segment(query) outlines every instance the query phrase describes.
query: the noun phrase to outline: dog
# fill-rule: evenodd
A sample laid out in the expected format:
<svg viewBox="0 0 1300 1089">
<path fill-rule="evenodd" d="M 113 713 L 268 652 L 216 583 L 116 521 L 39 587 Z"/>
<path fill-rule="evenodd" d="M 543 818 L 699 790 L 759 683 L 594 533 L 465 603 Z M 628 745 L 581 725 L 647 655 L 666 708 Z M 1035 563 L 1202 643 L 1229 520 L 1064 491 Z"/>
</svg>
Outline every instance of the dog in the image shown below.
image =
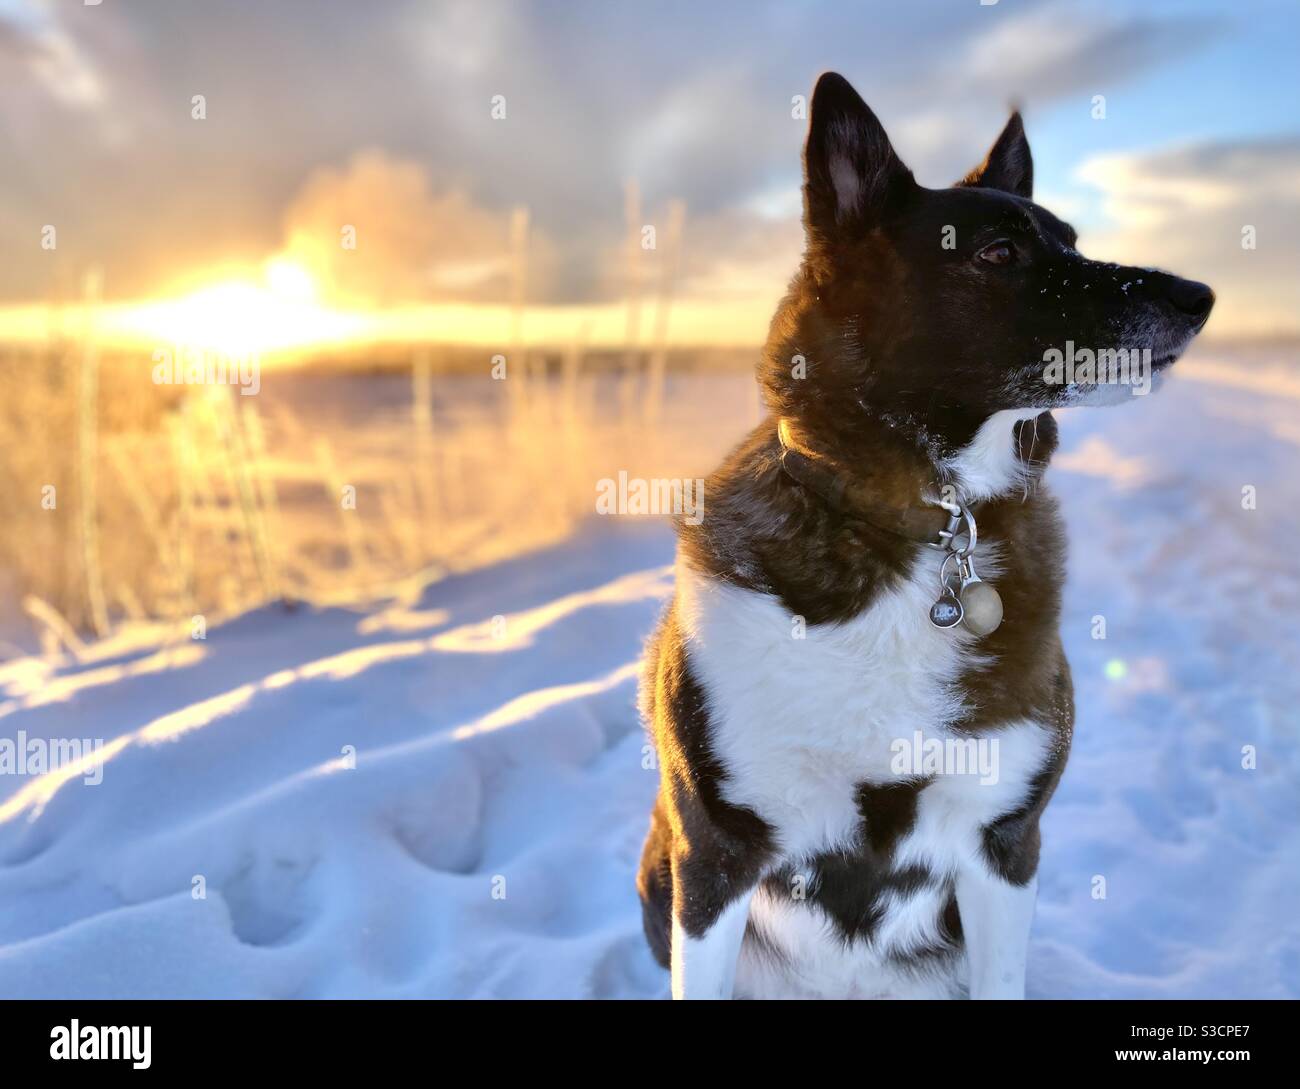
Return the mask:
<svg viewBox="0 0 1300 1089">
<path fill-rule="evenodd" d="M 804 258 L 773 320 L 757 374 L 769 414 L 706 480 L 707 514 L 696 526 L 679 521 L 675 592 L 647 649 L 640 689 L 641 713 L 656 745 L 661 779 L 637 880 L 647 938 L 677 997 L 1022 998 L 1040 847 L 1039 820 L 1064 770 L 1073 728 L 1073 687 L 1058 631 L 1065 557 L 1061 516 L 1041 478 L 1057 440 L 1052 408 L 1129 400 L 1140 383 L 1114 365 L 1132 359 L 1154 387 L 1206 322 L 1215 298 L 1209 286 L 1160 271 L 1097 262 L 1077 253 L 1075 229 L 1032 200 L 1033 163 L 1020 114 L 1014 112 L 983 164 L 951 188 L 922 188 L 898 156 L 878 119 L 843 76 L 828 72 L 815 84 L 804 154 Z M 1077 371 L 1055 366 L 1067 353 L 1093 363 Z"/>
</svg>

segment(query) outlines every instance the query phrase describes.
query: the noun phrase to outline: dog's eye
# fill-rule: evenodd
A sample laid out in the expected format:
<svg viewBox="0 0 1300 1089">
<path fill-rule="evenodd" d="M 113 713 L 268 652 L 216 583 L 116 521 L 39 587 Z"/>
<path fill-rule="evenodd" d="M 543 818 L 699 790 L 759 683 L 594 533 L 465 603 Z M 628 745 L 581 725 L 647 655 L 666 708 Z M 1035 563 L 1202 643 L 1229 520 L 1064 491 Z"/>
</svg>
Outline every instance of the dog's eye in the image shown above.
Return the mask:
<svg viewBox="0 0 1300 1089">
<path fill-rule="evenodd" d="M 1012 261 L 1014 254 L 1013 248 L 1008 241 L 1003 240 L 992 243 L 981 250 L 977 255 L 979 260 L 994 265 L 1006 265 Z"/>
</svg>

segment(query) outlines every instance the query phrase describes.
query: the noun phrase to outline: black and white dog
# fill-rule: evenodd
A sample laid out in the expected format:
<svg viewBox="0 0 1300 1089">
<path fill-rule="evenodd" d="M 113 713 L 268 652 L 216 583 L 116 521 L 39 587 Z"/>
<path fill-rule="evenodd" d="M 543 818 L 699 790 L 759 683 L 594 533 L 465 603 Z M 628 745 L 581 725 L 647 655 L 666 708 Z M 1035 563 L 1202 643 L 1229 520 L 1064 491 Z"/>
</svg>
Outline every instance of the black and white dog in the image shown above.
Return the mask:
<svg viewBox="0 0 1300 1089">
<path fill-rule="evenodd" d="M 1059 512 L 1039 479 L 1057 439 L 1050 408 L 1125 400 L 1140 383 L 1154 384 L 1205 323 L 1215 298 L 1209 287 L 1158 271 L 1093 262 L 1076 252 L 1074 229 L 1031 200 L 1032 160 L 1019 115 L 1014 114 L 983 164 L 953 188 L 924 189 L 899 159 L 879 121 L 842 76 L 828 73 L 816 85 L 804 158 L 806 248 L 802 264 L 773 321 L 759 374 L 770 414 L 706 481 L 707 514 L 699 526 L 680 523 L 676 593 L 649 647 L 640 698 L 660 756 L 661 783 L 638 879 L 648 939 L 679 997 L 1022 997 L 1039 853 L 1039 820 L 1066 764 L 1073 723 L 1072 682 L 1057 630 L 1065 557 Z M 1052 365 L 1067 351 L 1087 357 L 1079 372 Z"/>
</svg>

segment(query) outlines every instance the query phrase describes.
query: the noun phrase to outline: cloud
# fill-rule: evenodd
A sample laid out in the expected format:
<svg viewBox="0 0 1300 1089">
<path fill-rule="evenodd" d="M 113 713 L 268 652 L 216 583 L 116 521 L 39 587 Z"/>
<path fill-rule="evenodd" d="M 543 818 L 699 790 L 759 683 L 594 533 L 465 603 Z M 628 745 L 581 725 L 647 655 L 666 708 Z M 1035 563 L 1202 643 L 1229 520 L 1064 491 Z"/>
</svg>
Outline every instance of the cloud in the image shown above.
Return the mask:
<svg viewBox="0 0 1300 1089">
<path fill-rule="evenodd" d="M 94 66 L 89 63 L 70 38 L 52 26 L 42 31 L 28 42 L 25 59 L 29 69 L 56 100 L 69 107 L 85 109 L 99 109 L 104 103 L 104 90 Z"/>
<path fill-rule="evenodd" d="M 767 297 L 773 307 L 783 293 L 798 264 L 803 245 L 802 226 L 797 217 L 772 219 L 745 209 L 724 211 L 688 225 L 681 264 L 681 293 L 705 302 L 740 298 Z M 759 328 L 752 331 L 754 339 L 760 338 L 765 330 Z"/>
<path fill-rule="evenodd" d="M 1010 104 L 1025 105 L 1032 114 L 1057 101 L 1078 97 L 1081 112 L 1094 94 L 1110 94 L 1121 85 L 1154 72 L 1209 42 L 1221 21 L 1193 15 L 1170 21 L 1131 15 L 1099 5 L 1084 7 L 1060 1 L 1003 12 L 1000 6 L 985 7 L 986 21 L 971 26 L 969 35 L 949 54 L 941 52 L 928 70 L 918 73 L 916 85 L 924 87 L 924 99 L 911 101 L 893 136 L 904 157 L 927 184 L 942 184 L 962 176 L 995 139 Z"/>
<path fill-rule="evenodd" d="M 1140 76 L 1206 42 L 1220 27 L 1220 20 L 1192 15 L 1169 21 L 1123 14 L 1094 4 L 1083 8 L 1063 1 L 1026 9 L 997 22 L 970 42 L 954 71 L 961 82 L 983 94 L 1026 95 L 1050 100 L 1081 91 L 1104 94 L 1113 84 Z"/>
<path fill-rule="evenodd" d="M 1218 334 L 1300 332 L 1300 274 L 1294 260 L 1300 249 L 1300 138 L 1235 142 L 1207 142 L 1150 152 L 1101 155 L 1088 158 L 1076 171 L 1077 180 L 1098 191 L 1107 226 L 1081 240 L 1088 254 L 1143 266 L 1155 265 L 1210 283 L 1220 297 L 1208 331 Z M 1255 249 L 1243 248 L 1243 231 L 1254 229 Z"/>
<path fill-rule="evenodd" d="M 343 169 L 323 168 L 314 172 L 290 202 L 284 216 L 284 254 L 309 267 L 336 300 L 381 305 L 426 301 L 506 301 L 512 292 L 511 213 L 480 208 L 462 189 L 433 189 L 425 166 L 372 150 L 355 154 Z M 527 249 L 531 301 L 554 277 L 555 247 L 542 231 L 532 230 Z M 344 247 L 344 228 L 355 231 L 355 248 Z"/>
<path fill-rule="evenodd" d="M 47 8 L 30 3 L 10 2 L 0 6 L 0 56 L 13 74 L 14 90 L 21 90 L 24 81 L 33 81 L 55 101 L 69 108 L 97 110 L 104 105 L 104 89 L 95 66 Z"/>
<path fill-rule="evenodd" d="M 825 0 L 750 0 L 661 6 L 542 0 L 526 3 L 399 0 L 365 9 L 353 0 L 313 0 L 310 19 L 295 5 L 170 0 L 166 3 L 54 7 L 0 0 L 0 128 L 13 137 L 13 161 L 0 184 L 0 248 L 15 258 L 0 265 L 0 300 L 47 298 L 89 262 L 105 264 L 110 296 L 144 295 L 221 265 L 255 264 L 286 247 L 319 263 L 334 292 L 377 300 L 500 300 L 509 296 L 509 224 L 514 207 L 530 212 L 530 302 L 579 304 L 619 299 L 626 281 L 624 185 L 639 182 L 647 224 L 659 222 L 672 199 L 688 206 L 680 290 L 703 298 L 781 292 L 798 256 L 799 155 L 805 124 L 791 117 L 791 96 L 807 93 L 819 70 L 841 69 L 877 109 L 922 182 L 944 185 L 973 166 L 997 134 L 1013 94 L 1032 107 L 1148 74 L 1203 41 L 1205 23 L 1184 15 L 1163 21 L 1115 8 L 1047 3 L 953 4 L 948 0 L 870 6 Z M 59 226 L 58 254 L 41 252 L 35 241 L 46 222 Z M 359 229 L 355 253 L 338 249 L 339 228 L 349 222 Z M 207 97 L 208 120 L 190 119 L 190 96 Z M 494 122 L 488 103 L 505 94 L 509 118 Z M 40 44 L 43 26 L 61 36 L 61 45 Z M 646 281 L 656 278 L 653 254 L 646 257 Z"/>
</svg>

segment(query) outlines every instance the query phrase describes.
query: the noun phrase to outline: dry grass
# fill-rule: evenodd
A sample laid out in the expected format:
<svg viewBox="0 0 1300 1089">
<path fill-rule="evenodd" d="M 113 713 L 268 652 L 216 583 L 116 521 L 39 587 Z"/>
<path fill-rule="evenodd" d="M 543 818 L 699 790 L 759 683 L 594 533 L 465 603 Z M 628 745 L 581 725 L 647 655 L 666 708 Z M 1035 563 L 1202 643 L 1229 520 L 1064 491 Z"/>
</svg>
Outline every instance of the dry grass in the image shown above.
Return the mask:
<svg viewBox="0 0 1300 1089">
<path fill-rule="evenodd" d="M 90 382 L 83 350 L 0 355 L 0 377 L 7 393 L 0 411 L 0 582 L 9 613 L 0 620 L 7 633 L 40 632 L 48 649 L 129 620 L 168 621 L 185 631 L 195 614 L 212 621 L 275 600 L 343 601 L 414 592 L 446 573 L 481 565 L 560 538 L 594 510 L 595 482 L 623 471 L 646 478 L 697 476 L 752 422 L 754 407 L 747 377 L 710 377 L 717 390 L 688 399 L 670 396 L 682 359 L 668 369 L 669 396 L 648 387 L 664 375 L 663 358 L 622 373 L 578 346 L 553 356 L 537 353 L 514 366 L 504 383 L 489 378 L 487 361 L 448 368 L 420 350 L 378 367 L 324 365 L 262 370 L 260 395 L 243 397 L 233 386 L 155 386 L 148 361 L 135 357 L 97 359 Z M 658 425 L 648 426 L 646 404 L 665 405 Z"/>
</svg>

